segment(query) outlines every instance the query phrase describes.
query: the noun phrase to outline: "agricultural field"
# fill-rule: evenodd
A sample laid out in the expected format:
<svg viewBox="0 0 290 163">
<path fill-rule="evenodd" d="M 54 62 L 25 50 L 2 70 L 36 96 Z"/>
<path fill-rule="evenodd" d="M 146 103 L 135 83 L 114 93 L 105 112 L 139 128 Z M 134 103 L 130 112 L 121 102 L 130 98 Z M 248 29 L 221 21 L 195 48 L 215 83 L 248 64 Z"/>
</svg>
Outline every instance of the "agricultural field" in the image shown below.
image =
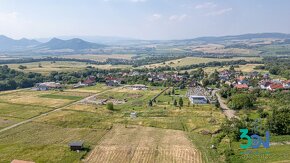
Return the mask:
<svg viewBox="0 0 290 163">
<path fill-rule="evenodd" d="M 56 61 L 55 63 L 53 62 L 33 62 L 29 63 L 13 64 L 7 64 L 9 68 L 10 68 L 14 69 L 18 71 L 31 72 L 40 73 L 44 75 L 48 75 L 49 73 L 53 71 L 60 72 L 64 72 L 75 71 L 84 70 L 87 66 L 91 66 L 94 67 L 94 65 L 83 63 L 85 62 L 80 62 L 62 61 Z M 20 64 L 21 65 L 28 67 L 25 69 L 19 69 Z"/>
<path fill-rule="evenodd" d="M 207 53 L 225 54 L 234 54 L 251 55 L 256 55 L 260 53 L 260 51 L 252 49 L 238 48 L 227 48 L 223 45 L 219 44 L 205 44 L 207 45 L 190 46 L 188 48 L 194 51 L 197 51 Z"/>
<path fill-rule="evenodd" d="M 262 59 L 263 58 L 255 57 L 238 57 L 226 59 L 209 58 L 193 57 L 186 57 L 181 59 L 173 60 L 165 62 L 165 64 L 163 63 L 154 64 L 142 66 L 142 68 L 151 68 L 167 66 L 173 67 L 184 66 L 194 64 L 206 63 L 216 61 L 222 62 L 223 61 L 233 61 L 237 60 L 254 61 L 261 61 Z"/>
<path fill-rule="evenodd" d="M 129 60 L 135 55 L 129 54 L 113 54 L 109 55 L 107 54 L 101 55 L 97 54 L 99 55 L 87 54 L 81 54 L 77 55 L 67 55 L 61 56 L 65 58 L 82 59 L 87 59 L 103 62 L 110 58 L 115 59 L 125 59 Z"/>
<path fill-rule="evenodd" d="M 175 162 L 202 163 L 201 153 L 195 148 L 187 137 L 184 132 L 176 130 L 161 129 L 149 127 L 132 126 L 115 125 L 111 131 L 107 134 L 103 138 L 93 150 L 90 154 L 86 160 L 86 162 L 91 163 L 98 163 L 96 162 L 104 163 L 113 162 L 117 160 L 121 163 L 130 162 L 161 162 L 159 163 Z"/>
<path fill-rule="evenodd" d="M 61 109 L 32 120 L 32 121 L 0 133 L 0 162 L 8 162 L 14 159 L 31 160 L 37 162 L 69 162 L 76 163 L 82 160 L 87 160 L 93 162 L 95 158 L 100 156 L 105 161 L 117 158 L 127 159 L 135 153 L 132 161 L 141 159 L 154 160 L 161 162 L 175 161 L 192 162 L 192 158 L 197 162 L 212 162 L 216 158 L 214 154 L 210 153 L 200 154 L 208 150 L 210 141 L 205 141 L 201 138 L 211 139 L 210 135 L 202 135 L 205 133 L 211 133 L 217 131 L 220 125 L 224 120 L 224 115 L 212 105 L 188 105 L 188 100 L 185 96 L 186 90 L 176 90 L 176 95 L 171 96 L 162 94 L 158 97 L 152 107 L 148 107 L 148 101 L 164 89 L 163 87 L 151 87 L 147 90 L 133 90 L 121 87 L 112 89 L 107 88 L 101 85 L 92 87 L 60 91 L 54 91 L 34 92 L 27 90 L 12 92 L 0 95 L 1 110 L 0 119 L 9 117 L 12 123 L 1 124 L 3 128 L 46 112 L 52 110 L 59 108 Z M 96 93 L 97 98 L 107 98 L 113 100 L 122 100 L 127 99 L 125 103 L 114 105 L 114 110 L 108 110 L 106 105 L 101 105 L 87 104 L 80 102 L 74 102 Z M 69 142 L 83 140 L 87 149 L 79 153 L 71 151 L 68 146 Z M 182 96 L 184 103 L 184 107 L 179 107 L 173 106 L 172 99 L 177 99 Z M 130 118 L 130 112 L 137 112 L 137 119 Z M 117 155 L 110 156 L 103 154 L 118 152 Z M 123 138 L 129 140 L 125 145 L 123 141 L 118 141 Z M 14 105 L 20 106 L 11 109 Z M 22 112 L 24 108 L 27 112 Z M 103 148 L 104 143 L 107 147 Z M 125 154 L 124 158 L 121 154 Z M 172 139 L 177 141 L 170 141 Z"/>
</svg>

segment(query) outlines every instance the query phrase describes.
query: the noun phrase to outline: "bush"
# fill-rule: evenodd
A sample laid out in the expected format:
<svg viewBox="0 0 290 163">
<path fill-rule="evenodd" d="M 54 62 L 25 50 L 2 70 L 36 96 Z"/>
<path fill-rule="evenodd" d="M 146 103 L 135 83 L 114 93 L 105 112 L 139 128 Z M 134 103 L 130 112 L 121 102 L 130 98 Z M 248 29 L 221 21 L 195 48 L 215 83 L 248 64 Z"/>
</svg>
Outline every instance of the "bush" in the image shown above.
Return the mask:
<svg viewBox="0 0 290 163">
<path fill-rule="evenodd" d="M 113 111 L 114 111 L 114 107 L 113 103 L 107 103 L 107 109 Z"/>
</svg>

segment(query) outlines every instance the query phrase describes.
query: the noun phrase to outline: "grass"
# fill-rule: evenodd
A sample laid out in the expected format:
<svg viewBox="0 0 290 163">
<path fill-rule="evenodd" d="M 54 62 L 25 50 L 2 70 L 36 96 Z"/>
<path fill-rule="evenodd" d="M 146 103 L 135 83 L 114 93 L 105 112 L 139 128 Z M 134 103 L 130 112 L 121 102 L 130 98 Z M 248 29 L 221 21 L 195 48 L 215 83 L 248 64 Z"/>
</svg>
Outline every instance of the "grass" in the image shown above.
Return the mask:
<svg viewBox="0 0 290 163">
<path fill-rule="evenodd" d="M 111 87 L 109 87 L 104 84 L 101 84 L 99 83 L 94 86 L 85 87 L 81 88 L 66 90 L 66 92 L 77 92 L 92 93 L 98 93 L 111 89 Z"/>
<path fill-rule="evenodd" d="M 110 88 L 103 85 L 96 85 L 96 86 L 60 91 L 47 91 L 43 92 L 37 91 L 23 90 L 0 95 L 0 123 L 2 128 L 39 114 L 48 110 L 58 108 L 92 94 L 108 90 L 106 93 L 98 95 L 98 98 L 112 98 L 121 100 L 125 98 L 129 101 L 123 104 L 115 105 L 115 111 L 106 110 L 106 105 L 76 104 L 66 107 L 61 110 L 36 119 L 31 122 L 6 131 L 0 134 L 0 162 L 8 162 L 13 159 L 30 160 L 37 162 L 78 162 L 87 156 L 88 151 L 84 151 L 79 153 L 70 151 L 67 144 L 72 141 L 81 140 L 85 141 L 85 145 L 91 149 L 100 143 L 101 138 L 116 124 L 129 125 L 135 125 L 147 127 L 152 127 L 160 129 L 170 129 L 182 131 L 186 134 L 195 147 L 201 151 L 204 162 L 223 162 L 223 158 L 220 158 L 220 153 L 226 148 L 228 143 L 223 143 L 222 149 L 218 150 L 210 149 L 212 139 L 211 135 L 204 135 L 200 133 L 204 131 L 214 132 L 220 129 L 220 124 L 224 121 L 225 117 L 221 112 L 212 105 L 188 105 L 188 98 L 185 97 L 186 89 L 182 90 L 176 89 L 176 95 L 171 96 L 163 94 L 157 98 L 152 108 L 148 106 L 148 101 L 163 89 L 163 87 L 152 87 L 145 91 L 136 91 L 125 88 L 110 90 Z M 240 142 L 233 142 L 234 155 L 229 158 L 234 162 L 240 160 L 246 162 L 263 162 L 254 157 L 247 160 L 240 158 L 238 146 Z M 289 151 L 289 146 L 276 145 L 270 148 L 270 152 L 277 155 L 282 151 L 286 152 Z M 289 136 L 271 136 L 271 142 L 280 142 L 289 140 Z M 172 99 L 179 99 L 179 97 L 183 97 L 184 106 L 180 108 L 173 106 Z M 137 111 L 137 119 L 131 119 L 129 113 Z M 270 162 L 287 159 L 280 156 L 277 158 L 270 158 Z M 151 136 L 156 136 L 153 131 Z M 131 138 L 134 139 L 134 134 Z"/>
<path fill-rule="evenodd" d="M 85 141 L 87 146 L 95 145 L 98 141 L 106 132 L 105 130 L 95 130 L 84 128 L 64 128 L 52 125 L 45 124 L 41 123 L 29 123 L 8 131 L 0 134 L 0 162 L 9 162 L 14 159 L 28 160 L 32 160 L 39 163 L 56 162 L 56 163 L 71 162 L 79 162 L 79 160 L 83 158 L 86 153 L 85 151 L 79 153 L 70 151 L 68 147 L 68 143 L 72 141 L 81 140 Z"/>
<path fill-rule="evenodd" d="M 30 72 L 40 73 L 46 75 L 53 71 L 62 72 L 78 71 L 83 70 L 88 66 L 93 66 L 95 65 L 90 65 L 83 62 L 79 62 L 63 61 L 56 61 L 55 63 L 51 62 L 33 62 L 29 63 L 13 64 L 8 64 L 9 68 L 15 69 L 19 71 Z M 27 67 L 27 69 L 22 70 L 18 68 L 20 64 Z M 39 64 L 41 64 L 41 67 L 39 67 Z"/>
<path fill-rule="evenodd" d="M 241 162 L 248 163 L 255 162 L 259 163 L 272 162 L 290 162 L 289 156 L 288 154 L 290 150 L 290 145 L 279 145 L 271 146 L 268 149 L 261 147 L 257 149 L 253 149 L 243 150 L 239 148 L 240 142 L 234 142 L 232 145 L 234 149 L 234 155 L 230 157 L 230 160 L 233 162 Z M 245 152 L 250 152 L 249 154 L 245 154 Z"/>
<path fill-rule="evenodd" d="M 165 64 L 161 63 L 148 65 L 142 66 L 143 67 L 149 68 L 160 67 L 168 66 L 173 67 L 184 66 L 193 64 L 206 63 L 216 61 L 221 61 L 219 62 L 226 61 L 240 60 L 253 61 L 258 61 L 262 60 L 262 58 L 256 57 L 238 57 L 226 59 L 209 58 L 193 57 L 186 57 L 181 59 L 173 60 L 165 62 Z"/>
<path fill-rule="evenodd" d="M 130 54 L 110 54 L 112 55 L 104 54 L 105 55 L 97 54 L 98 55 L 90 54 L 79 54 L 75 55 L 66 55 L 62 57 L 67 58 L 84 59 L 88 59 L 92 60 L 99 61 L 103 62 L 107 60 L 106 59 L 110 58 L 117 59 L 126 59 L 130 60 L 134 55 Z"/>
<path fill-rule="evenodd" d="M 59 99 L 73 100 L 75 101 L 80 100 L 83 98 L 79 96 L 70 96 L 64 95 L 50 94 L 44 94 L 39 96 L 43 98 Z"/>
</svg>

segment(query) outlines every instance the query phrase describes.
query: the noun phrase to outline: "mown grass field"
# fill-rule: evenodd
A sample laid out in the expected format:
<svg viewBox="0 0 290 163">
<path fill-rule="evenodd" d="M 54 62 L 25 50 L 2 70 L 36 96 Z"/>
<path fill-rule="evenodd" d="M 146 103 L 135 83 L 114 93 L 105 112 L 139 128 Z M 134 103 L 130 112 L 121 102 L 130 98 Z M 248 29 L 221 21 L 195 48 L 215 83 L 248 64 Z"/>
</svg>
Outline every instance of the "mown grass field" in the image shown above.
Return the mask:
<svg viewBox="0 0 290 163">
<path fill-rule="evenodd" d="M 256 57 L 238 57 L 226 59 L 210 58 L 192 57 L 186 57 L 181 59 L 173 60 L 165 62 L 165 64 L 163 63 L 154 64 L 142 66 L 144 68 L 153 68 L 167 66 L 173 67 L 184 66 L 193 64 L 206 63 L 216 61 L 220 62 L 225 61 L 245 60 L 248 61 L 258 61 L 262 60 L 262 58 Z"/>
</svg>

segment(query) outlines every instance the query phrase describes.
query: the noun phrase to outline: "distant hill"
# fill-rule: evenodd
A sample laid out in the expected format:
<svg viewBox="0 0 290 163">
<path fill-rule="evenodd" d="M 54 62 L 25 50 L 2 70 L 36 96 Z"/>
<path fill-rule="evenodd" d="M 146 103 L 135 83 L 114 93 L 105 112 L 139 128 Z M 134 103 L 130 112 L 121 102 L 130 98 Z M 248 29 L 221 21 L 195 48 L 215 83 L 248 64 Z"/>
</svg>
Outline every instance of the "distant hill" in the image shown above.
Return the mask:
<svg viewBox="0 0 290 163">
<path fill-rule="evenodd" d="M 76 38 L 68 40 L 63 40 L 56 38 L 54 38 L 49 41 L 49 42 L 38 45 L 36 48 L 52 50 L 68 49 L 77 50 L 93 49 L 97 49 L 101 48 L 106 47 L 106 45 L 94 43 L 88 42 L 81 39 Z"/>
<path fill-rule="evenodd" d="M 231 36 L 227 36 L 213 37 L 201 37 L 193 39 L 191 40 L 195 41 L 212 42 L 233 41 L 231 40 L 242 40 L 259 39 L 266 39 L 270 38 L 279 39 L 290 39 L 290 34 L 276 33 L 259 33 L 255 34 L 247 34 Z"/>
<path fill-rule="evenodd" d="M 31 40 L 24 38 L 19 40 L 15 40 L 11 38 L 7 37 L 3 35 L 0 35 L 0 50 L 5 51 L 15 50 L 24 49 L 29 47 L 34 46 L 41 44 L 41 43 L 35 40 Z"/>
</svg>

